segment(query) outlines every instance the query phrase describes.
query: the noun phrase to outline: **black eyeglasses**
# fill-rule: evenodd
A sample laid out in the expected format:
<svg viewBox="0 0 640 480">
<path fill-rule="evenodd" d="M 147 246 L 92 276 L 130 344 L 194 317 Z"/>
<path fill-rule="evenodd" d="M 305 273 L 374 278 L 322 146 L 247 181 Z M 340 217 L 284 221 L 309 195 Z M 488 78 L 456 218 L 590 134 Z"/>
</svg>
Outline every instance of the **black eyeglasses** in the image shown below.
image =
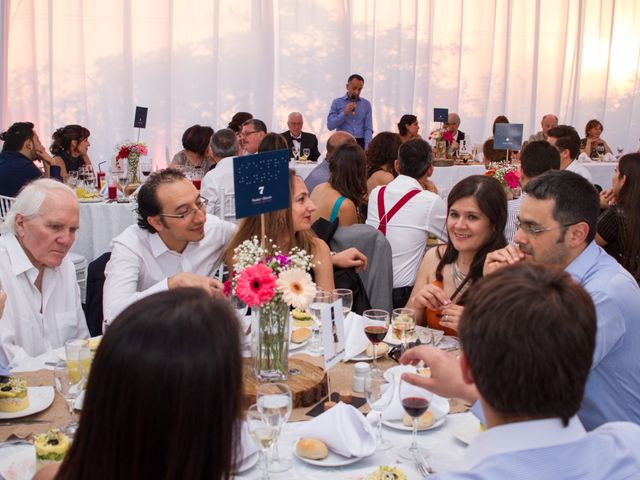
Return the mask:
<svg viewBox="0 0 640 480">
<path fill-rule="evenodd" d="M 161 213 L 158 215 L 165 217 L 172 218 L 185 219 L 189 214 L 192 218 L 196 216 L 198 212 L 201 212 L 206 209 L 206 207 L 208 204 L 208 199 L 203 197 L 199 197 L 196 202 L 195 205 L 196 208 L 188 209 L 185 213 L 177 214 L 167 214 Z"/>
</svg>

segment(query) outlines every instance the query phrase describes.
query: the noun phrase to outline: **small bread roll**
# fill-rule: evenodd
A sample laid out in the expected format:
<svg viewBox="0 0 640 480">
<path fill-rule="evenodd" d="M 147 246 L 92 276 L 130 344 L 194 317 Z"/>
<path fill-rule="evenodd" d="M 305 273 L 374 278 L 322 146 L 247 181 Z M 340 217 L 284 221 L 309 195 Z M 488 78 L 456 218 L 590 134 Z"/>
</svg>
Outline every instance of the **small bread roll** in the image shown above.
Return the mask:
<svg viewBox="0 0 640 480">
<path fill-rule="evenodd" d="M 386 343 L 382 342 L 377 345 L 376 350 L 377 355 L 385 355 L 389 350 L 389 345 Z M 367 347 L 366 351 L 366 355 L 370 357 L 373 357 L 373 344 L 369 344 Z"/>
<path fill-rule="evenodd" d="M 431 412 L 427 411 L 418 419 L 418 428 L 421 429 L 427 428 L 431 426 L 435 423 L 435 418 Z M 403 424 L 410 427 L 413 425 L 411 416 L 405 414 L 403 418 Z"/>
<path fill-rule="evenodd" d="M 291 342 L 296 343 L 302 343 L 310 338 L 311 334 L 312 334 L 311 329 L 307 328 L 299 328 L 294 330 L 293 330 L 291 334 Z"/>
<path fill-rule="evenodd" d="M 319 440 L 311 438 L 302 438 L 297 442 L 296 447 L 296 452 L 298 456 L 314 460 L 322 460 L 328 456 L 328 449 L 325 443 Z"/>
</svg>

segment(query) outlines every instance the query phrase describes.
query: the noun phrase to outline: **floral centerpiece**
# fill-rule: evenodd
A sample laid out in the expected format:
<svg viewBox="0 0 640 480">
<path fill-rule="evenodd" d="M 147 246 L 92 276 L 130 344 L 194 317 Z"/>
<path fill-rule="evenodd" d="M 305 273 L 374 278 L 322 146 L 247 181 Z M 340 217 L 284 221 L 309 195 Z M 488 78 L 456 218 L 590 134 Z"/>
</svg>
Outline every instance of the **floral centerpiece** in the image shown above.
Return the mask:
<svg viewBox="0 0 640 480">
<path fill-rule="evenodd" d="M 236 296 L 252 309 L 252 355 L 254 359 L 254 372 L 259 380 L 286 380 L 288 373 L 289 316 L 289 308 L 306 309 L 316 293 L 316 287 L 308 271 L 312 266 L 312 255 L 295 247 L 287 254 L 283 254 L 274 244 L 269 251 L 255 236 L 240 244 L 234 251 L 234 261 L 230 279 L 225 284 L 225 294 Z"/>
<path fill-rule="evenodd" d="M 437 129 L 433 131 L 429 134 L 429 140 L 435 141 L 436 151 L 436 158 L 447 158 L 447 143 L 450 145 L 453 141 L 453 135 L 449 129 L 442 127 L 444 128 Z"/>
<path fill-rule="evenodd" d="M 520 178 L 519 170 L 517 166 L 509 163 L 503 163 L 496 162 L 487 164 L 487 170 L 484 175 L 491 176 L 499 181 L 505 190 L 509 201 L 515 197 L 519 196 L 520 192 L 519 184 Z"/>
<path fill-rule="evenodd" d="M 146 156 L 148 152 L 147 145 L 142 142 L 129 142 L 117 146 L 116 149 L 117 152 L 116 157 L 116 161 L 127 159 L 128 169 L 129 184 L 134 184 L 139 183 L 138 174 L 138 170 L 139 158 L 142 156 Z"/>
</svg>

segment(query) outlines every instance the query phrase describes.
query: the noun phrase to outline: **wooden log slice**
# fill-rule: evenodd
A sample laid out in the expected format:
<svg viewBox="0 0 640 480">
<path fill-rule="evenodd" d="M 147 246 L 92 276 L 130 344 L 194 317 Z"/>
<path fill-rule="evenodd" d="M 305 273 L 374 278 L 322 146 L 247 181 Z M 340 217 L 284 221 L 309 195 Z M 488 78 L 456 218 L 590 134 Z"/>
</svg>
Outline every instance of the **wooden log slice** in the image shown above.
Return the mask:
<svg viewBox="0 0 640 480">
<path fill-rule="evenodd" d="M 293 408 L 307 407 L 315 404 L 327 395 L 327 382 L 326 375 L 323 369 L 308 362 L 295 358 L 289 358 L 289 370 L 296 369 L 301 372 L 296 375 L 289 375 L 288 379 L 285 383 L 291 388 L 292 392 Z M 246 406 L 256 403 L 256 394 L 257 386 L 261 384 L 256 378 L 252 369 L 252 358 L 245 358 L 243 367 L 244 393 Z"/>
</svg>

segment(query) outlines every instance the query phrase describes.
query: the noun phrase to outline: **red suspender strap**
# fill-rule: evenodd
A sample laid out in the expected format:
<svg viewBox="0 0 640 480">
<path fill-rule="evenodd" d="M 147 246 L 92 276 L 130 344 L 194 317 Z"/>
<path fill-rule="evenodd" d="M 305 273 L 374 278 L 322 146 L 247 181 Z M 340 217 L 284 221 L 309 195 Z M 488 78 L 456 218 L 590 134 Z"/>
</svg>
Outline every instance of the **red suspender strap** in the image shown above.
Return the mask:
<svg viewBox="0 0 640 480">
<path fill-rule="evenodd" d="M 385 213 L 384 198 L 384 193 L 386 186 L 380 188 L 378 195 L 378 212 L 380 220 L 378 229 L 386 236 L 386 230 L 387 224 L 391 219 L 407 202 L 422 190 L 415 189 L 408 192 L 390 209 L 388 213 Z"/>
</svg>

